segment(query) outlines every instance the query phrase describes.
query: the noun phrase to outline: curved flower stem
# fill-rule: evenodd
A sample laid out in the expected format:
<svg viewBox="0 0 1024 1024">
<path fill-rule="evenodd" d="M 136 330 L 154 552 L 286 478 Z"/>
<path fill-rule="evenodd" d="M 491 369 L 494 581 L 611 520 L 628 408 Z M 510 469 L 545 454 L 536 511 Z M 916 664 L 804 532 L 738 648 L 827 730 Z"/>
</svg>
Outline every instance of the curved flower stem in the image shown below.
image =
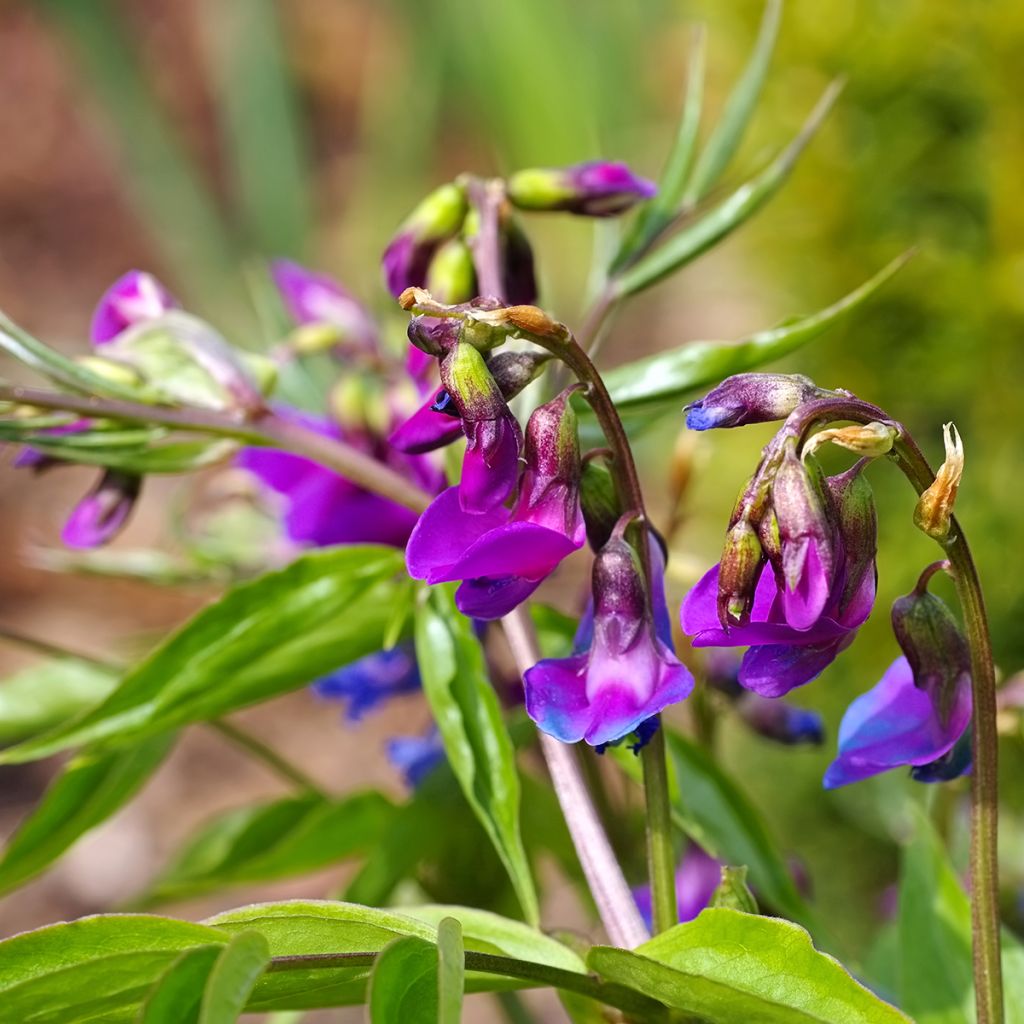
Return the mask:
<svg viewBox="0 0 1024 1024">
<path fill-rule="evenodd" d="M 557 795 L 585 875 L 604 927 L 613 943 L 624 948 L 632 948 L 647 940 L 648 934 L 588 791 L 573 748 L 541 732 L 540 745 Z M 525 609 L 519 608 L 504 617 L 502 624 L 517 667 L 522 675 L 542 657 L 533 626 Z"/>
<path fill-rule="evenodd" d="M 971 831 L 970 860 L 974 982 L 978 1024 L 1003 1024 L 1004 1014 L 1001 970 L 997 843 L 998 827 L 998 746 L 996 684 L 990 633 L 979 576 L 965 536 L 954 517 L 947 537 L 938 542 L 949 560 L 971 652 L 973 713 L 972 718 L 973 771 L 971 785 Z M 833 398 L 823 398 L 809 403 L 794 412 L 783 430 L 801 436 L 825 421 L 847 420 L 863 423 L 880 421 L 889 423 L 898 431 L 891 456 L 919 495 L 935 482 L 935 475 L 914 439 L 902 424 L 892 420 L 879 408 L 849 395 L 837 395 Z"/>
</svg>

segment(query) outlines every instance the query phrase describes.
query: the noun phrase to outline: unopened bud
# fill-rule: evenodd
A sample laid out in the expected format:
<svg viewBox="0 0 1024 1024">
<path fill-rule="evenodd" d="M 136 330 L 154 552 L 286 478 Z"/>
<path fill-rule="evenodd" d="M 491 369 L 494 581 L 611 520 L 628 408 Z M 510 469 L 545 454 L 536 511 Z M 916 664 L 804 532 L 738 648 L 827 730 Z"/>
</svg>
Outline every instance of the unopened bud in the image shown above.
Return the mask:
<svg viewBox="0 0 1024 1024">
<path fill-rule="evenodd" d="M 437 318 L 421 315 L 411 317 L 407 330 L 407 336 L 410 343 L 423 352 L 436 358 L 440 358 L 455 345 L 459 338 L 461 323 L 453 318 Z"/>
<path fill-rule="evenodd" d="M 580 494 L 588 541 L 595 551 L 600 550 L 609 540 L 622 513 L 613 477 L 609 469 L 595 458 L 590 458 L 583 463 Z"/>
<path fill-rule="evenodd" d="M 132 387 L 138 387 L 144 385 L 144 379 L 138 371 L 124 363 L 98 356 L 77 356 L 75 362 L 92 373 L 112 383 Z"/>
<path fill-rule="evenodd" d="M 462 419 L 472 422 L 497 418 L 503 414 L 507 404 L 491 374 L 483 357 L 473 345 L 460 340 L 441 360 L 441 379 L 446 392 L 454 403 Z"/>
<path fill-rule="evenodd" d="M 758 578 L 763 565 L 764 555 L 757 531 L 748 519 L 740 519 L 729 529 L 720 562 L 718 598 L 718 614 L 723 626 L 744 625 L 749 620 Z"/>
<path fill-rule="evenodd" d="M 759 910 L 757 902 L 746 881 L 748 870 L 746 866 L 731 867 L 723 865 L 721 869 L 721 880 L 711 897 L 708 906 L 714 908 L 724 908 L 757 915 Z"/>
<path fill-rule="evenodd" d="M 804 446 L 803 453 L 804 457 L 812 455 L 824 444 L 830 442 L 864 457 L 873 458 L 888 454 L 892 449 L 897 431 L 890 425 L 879 422 L 874 422 L 867 424 L 859 424 L 836 428 L 825 429 L 813 435 Z"/>
<path fill-rule="evenodd" d="M 68 518 L 62 532 L 62 540 L 68 547 L 89 548 L 105 545 L 118 534 L 125 524 L 134 506 L 141 487 L 141 477 L 113 470 L 106 470 L 94 489 L 82 499 Z"/>
<path fill-rule="evenodd" d="M 367 432 L 375 436 L 384 436 L 389 431 L 391 416 L 386 397 L 378 377 L 368 374 L 353 372 L 340 378 L 330 392 L 330 408 L 334 418 L 348 434 L 355 435 Z"/>
<path fill-rule="evenodd" d="M 289 314 L 299 328 L 289 339 L 293 349 L 300 353 L 319 351 L 338 345 L 374 351 L 379 343 L 376 324 L 365 308 L 331 276 L 313 271 L 289 260 L 276 260 L 271 266 L 271 277 Z"/>
<path fill-rule="evenodd" d="M 541 372 L 552 357 L 549 353 L 543 352 L 513 351 L 503 351 L 492 356 L 488 363 L 488 367 L 503 396 L 509 400 L 524 390 Z"/>
<path fill-rule="evenodd" d="M 657 188 L 653 183 L 634 174 L 623 162 L 591 161 L 559 169 L 536 168 L 516 172 L 507 182 L 507 193 L 511 202 L 520 208 L 541 211 L 564 211 L 586 216 L 599 217 L 613 216 L 624 212 L 637 203 L 656 194 Z"/>
<path fill-rule="evenodd" d="M 810 744 L 819 747 L 824 742 L 824 726 L 821 716 L 813 711 L 794 706 L 781 699 L 764 698 L 758 694 L 745 692 L 737 701 L 737 710 L 741 718 L 750 729 L 765 738 L 786 745 Z"/>
<path fill-rule="evenodd" d="M 452 304 L 467 302 L 477 294 L 476 275 L 472 255 L 468 246 L 461 238 L 453 238 L 440 246 L 429 265 L 426 282 L 427 289 L 441 302 Z"/>
<path fill-rule="evenodd" d="M 133 270 L 123 275 L 108 288 L 95 308 L 91 325 L 91 339 L 95 345 L 103 345 L 134 325 L 157 318 L 170 310 L 178 307 L 178 302 L 158 279 L 149 273 Z"/>
<path fill-rule="evenodd" d="M 344 339 L 340 329 L 335 325 L 328 323 L 318 322 L 303 324 L 291 331 L 288 335 L 285 343 L 288 350 L 299 355 L 310 355 L 328 351 L 340 345 Z"/>
<path fill-rule="evenodd" d="M 936 475 L 935 481 L 921 494 L 914 512 L 914 524 L 929 536 L 937 540 L 944 540 L 948 535 L 951 527 L 952 511 L 961 480 L 964 466 L 964 451 L 962 441 L 955 426 L 950 422 L 943 426 L 945 458 Z"/>
<path fill-rule="evenodd" d="M 806 376 L 769 373 L 745 373 L 729 377 L 700 400 L 686 407 L 686 425 L 693 430 L 701 430 L 731 427 L 786 419 L 799 405 L 820 395 L 822 391 Z"/>
<path fill-rule="evenodd" d="M 863 599 L 863 587 L 874 579 L 877 548 L 877 516 L 872 489 L 864 471 L 869 462 L 865 459 L 860 461 L 844 473 L 830 477 L 826 481 L 836 515 L 837 530 L 845 553 L 845 580 L 837 611 L 841 619 L 851 605 Z"/>
<path fill-rule="evenodd" d="M 534 304 L 538 297 L 535 263 L 532 247 L 526 235 L 515 218 L 509 216 L 502 219 L 502 225 L 504 298 L 510 303 L 516 305 Z"/>
</svg>

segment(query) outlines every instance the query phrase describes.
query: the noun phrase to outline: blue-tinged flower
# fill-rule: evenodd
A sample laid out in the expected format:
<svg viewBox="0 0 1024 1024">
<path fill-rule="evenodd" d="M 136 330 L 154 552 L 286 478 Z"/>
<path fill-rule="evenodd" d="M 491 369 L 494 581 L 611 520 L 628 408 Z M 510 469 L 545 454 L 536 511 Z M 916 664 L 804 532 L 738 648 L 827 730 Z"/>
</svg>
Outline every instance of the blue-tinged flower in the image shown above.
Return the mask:
<svg viewBox="0 0 1024 1024">
<path fill-rule="evenodd" d="M 805 376 L 768 373 L 745 373 L 729 377 L 701 399 L 686 406 L 686 424 L 689 429 L 698 430 L 725 428 L 784 419 L 800 405 L 822 393 L 811 380 Z"/>
<path fill-rule="evenodd" d="M 412 789 L 416 789 L 434 769 L 444 761 L 445 755 L 443 743 L 436 727 L 432 727 L 420 736 L 404 736 L 391 738 L 387 744 L 387 754 L 390 761 L 402 774 L 407 786 Z"/>
<path fill-rule="evenodd" d="M 436 499 L 419 520 L 407 547 L 407 564 L 411 576 L 433 583 L 464 580 L 456 595 L 457 606 L 466 615 L 483 621 L 502 617 L 527 598 L 566 556 L 583 546 L 585 531 L 579 498 L 580 456 L 575 415 L 566 392 L 532 413 L 526 432 L 525 465 L 518 498 L 511 512 L 503 507 L 476 514 L 463 511 L 457 488 L 449 488 Z"/>
<path fill-rule="evenodd" d="M 311 686 L 319 697 L 345 702 L 344 717 L 351 722 L 358 721 L 368 712 L 396 696 L 417 690 L 420 686 L 420 675 L 412 645 L 407 643 L 368 655 L 325 676 Z"/>
<path fill-rule="evenodd" d="M 172 294 L 151 274 L 132 269 L 112 284 L 101 298 L 94 311 L 91 324 L 91 338 L 94 344 L 101 345 L 112 340 L 126 329 L 139 323 L 158 318 L 171 309 L 178 308 L 179 304 Z"/>
<path fill-rule="evenodd" d="M 77 505 L 65 523 L 61 536 L 67 546 L 77 548 L 91 548 L 106 544 L 122 530 L 135 506 L 141 487 L 141 480 L 139 476 L 114 470 L 106 470 L 95 487 Z"/>
<path fill-rule="evenodd" d="M 625 163 L 611 161 L 589 161 L 563 168 L 539 168 L 523 170 L 512 175 L 507 184 L 508 196 L 512 203 L 523 209 L 542 211 L 563 211 L 591 217 L 607 217 L 623 213 L 639 202 L 656 195 L 657 187 L 653 182 L 635 175 Z"/>
<path fill-rule="evenodd" d="M 824 741 L 824 724 L 819 713 L 787 703 L 784 699 L 769 699 L 754 693 L 744 693 L 737 701 L 736 706 L 739 716 L 750 729 L 767 739 L 786 745 L 807 744 L 819 747 Z"/>
<path fill-rule="evenodd" d="M 906 657 L 900 657 L 891 665 L 877 685 L 852 703 L 843 717 L 838 736 L 839 755 L 828 768 L 824 780 L 825 788 L 832 789 L 902 766 L 928 766 L 925 781 L 932 772 L 931 766 L 945 758 L 954 748 L 969 725 L 971 714 L 970 675 L 960 675 L 950 693 L 931 691 L 915 684 L 914 674 Z"/>
<path fill-rule="evenodd" d="M 658 544 L 650 543 L 650 605 L 641 568 L 631 547 L 619 536 L 613 536 L 595 558 L 593 570 L 594 610 L 592 628 L 584 620 L 578 633 L 576 653 L 567 658 L 543 660 L 524 673 L 527 711 L 542 730 L 566 743 L 584 740 L 592 745 L 613 743 L 636 730 L 638 726 L 670 705 L 684 700 L 693 689 L 693 677 L 674 655 L 664 592 L 664 561 Z"/>
<path fill-rule="evenodd" d="M 682 923 L 695 919 L 709 904 L 722 879 L 722 864 L 695 844 L 690 844 L 678 866 L 675 876 L 678 914 L 678 921 Z M 636 904 L 649 929 L 652 928 L 653 911 L 650 885 L 644 885 L 634 889 L 633 893 Z"/>
</svg>

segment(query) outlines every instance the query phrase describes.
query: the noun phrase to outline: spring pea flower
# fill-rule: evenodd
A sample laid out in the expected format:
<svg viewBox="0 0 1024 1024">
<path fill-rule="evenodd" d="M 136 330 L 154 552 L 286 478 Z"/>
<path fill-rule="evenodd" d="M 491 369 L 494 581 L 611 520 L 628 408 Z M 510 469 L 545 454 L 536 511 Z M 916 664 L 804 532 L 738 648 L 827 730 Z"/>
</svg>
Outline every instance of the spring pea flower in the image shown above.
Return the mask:
<svg viewBox="0 0 1024 1024">
<path fill-rule="evenodd" d="M 595 558 L 592 575 L 593 615 L 589 623 L 586 616 L 577 634 L 576 652 L 568 658 L 542 660 L 524 674 L 527 713 L 543 731 L 564 742 L 573 743 L 583 740 L 594 746 L 616 743 L 668 706 L 683 700 L 693 691 L 693 677 L 672 652 L 670 624 L 664 595 L 664 560 L 658 543 L 650 542 L 650 601 L 637 555 L 617 530 Z"/>
<path fill-rule="evenodd" d="M 136 475 L 108 469 L 102 475 L 98 483 L 77 505 L 65 523 L 61 535 L 64 545 L 75 548 L 91 548 L 104 545 L 113 539 L 122 530 L 135 506 L 141 486 L 141 478 Z"/>
<path fill-rule="evenodd" d="M 804 571 L 821 575 L 806 592 L 826 591 L 820 614 L 810 623 L 806 618 L 806 601 L 798 606 L 796 625 L 789 618 L 795 604 L 786 600 L 786 583 L 768 564 L 762 565 L 755 588 L 748 622 L 741 625 L 722 625 L 718 601 L 720 565 L 713 567 L 688 594 L 681 609 L 681 627 L 697 647 L 746 647 L 737 679 L 743 687 L 765 697 L 779 697 L 815 678 L 852 642 L 857 630 L 870 614 L 875 598 L 877 527 L 872 494 L 863 472 L 867 460 L 862 460 L 845 473 L 826 479 L 827 489 L 834 516 L 834 572 L 826 579 L 820 561 L 805 558 Z"/>
<path fill-rule="evenodd" d="M 464 510 L 457 486 L 444 490 L 419 519 L 407 546 L 407 565 L 411 576 L 433 583 L 462 580 L 455 599 L 463 614 L 486 621 L 505 615 L 533 593 L 565 557 L 584 545 L 585 529 L 579 496 L 580 458 L 576 419 L 567 391 L 534 411 L 528 422 L 525 445 L 525 465 L 516 502 L 510 511 L 502 505 L 479 514 Z"/>
<path fill-rule="evenodd" d="M 722 880 L 722 863 L 695 844 L 690 844 L 678 865 L 675 875 L 678 921 L 682 923 L 695 919 L 710 903 Z M 651 890 L 649 884 L 634 888 L 633 896 L 641 915 L 650 930 L 653 925 L 653 911 Z"/>
<path fill-rule="evenodd" d="M 157 318 L 180 305 L 168 289 L 151 274 L 137 270 L 131 270 L 114 282 L 102 296 L 93 313 L 91 324 L 91 340 L 96 345 L 102 345 L 112 340 L 131 326 Z"/>
<path fill-rule="evenodd" d="M 691 430 L 720 429 L 784 419 L 800 405 L 822 393 L 811 380 L 805 376 L 767 373 L 744 373 L 730 377 L 702 398 L 686 406 L 686 426 Z"/>
<path fill-rule="evenodd" d="M 444 746 L 437 728 L 432 727 L 420 736 L 400 736 L 389 739 L 386 749 L 388 758 L 392 765 L 400 771 L 408 788 L 417 789 L 420 785 L 445 758 Z"/>
<path fill-rule="evenodd" d="M 418 690 L 421 683 L 419 670 L 411 643 L 403 643 L 389 649 L 370 654 L 323 677 L 314 683 L 312 687 L 317 696 L 345 703 L 344 718 L 350 722 L 358 722 L 368 712 L 386 703 L 393 697 Z"/>
<path fill-rule="evenodd" d="M 598 160 L 583 162 L 563 168 L 537 168 L 522 170 L 512 175 L 507 184 L 508 197 L 513 204 L 523 209 L 539 211 L 562 211 L 589 217 L 608 217 L 624 213 L 636 204 L 655 195 L 658 188 L 654 183 L 637 175 L 624 163 Z"/>
</svg>

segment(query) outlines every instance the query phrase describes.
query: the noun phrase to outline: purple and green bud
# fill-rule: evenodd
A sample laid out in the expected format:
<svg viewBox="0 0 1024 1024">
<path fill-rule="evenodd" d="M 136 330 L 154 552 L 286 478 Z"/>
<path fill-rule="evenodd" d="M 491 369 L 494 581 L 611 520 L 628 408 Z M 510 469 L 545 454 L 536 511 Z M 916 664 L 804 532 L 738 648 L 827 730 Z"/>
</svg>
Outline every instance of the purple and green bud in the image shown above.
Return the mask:
<svg viewBox="0 0 1024 1024">
<path fill-rule="evenodd" d="M 701 399 L 685 407 L 687 427 L 693 430 L 726 428 L 785 419 L 802 404 L 822 394 L 821 390 L 806 376 L 768 373 L 745 373 L 729 377 Z"/>
<path fill-rule="evenodd" d="M 93 314 L 91 325 L 91 338 L 94 344 L 104 345 L 133 325 L 158 318 L 170 310 L 178 308 L 179 304 L 172 294 L 151 274 L 135 270 L 126 273 L 111 285 L 101 298 Z"/>
<path fill-rule="evenodd" d="M 757 530 L 747 519 L 739 519 L 728 532 L 721 559 L 718 586 L 718 614 L 723 626 L 744 625 L 749 621 L 757 582 L 764 564 L 764 554 Z"/>
<path fill-rule="evenodd" d="M 115 538 L 125 525 L 134 507 L 140 491 L 142 482 L 140 477 L 114 470 L 106 470 L 95 487 L 77 505 L 66 522 L 61 535 L 65 545 L 76 548 L 91 548 L 105 545 Z"/>
<path fill-rule="evenodd" d="M 389 290 L 396 297 L 409 287 L 423 287 L 426 283 L 430 264 L 441 246 L 460 232 L 468 207 L 464 189 L 455 182 L 440 187 L 423 199 L 403 223 L 385 251 L 382 261 L 386 283 Z"/>
<path fill-rule="evenodd" d="M 442 385 L 457 409 L 467 441 L 459 492 L 461 505 L 466 512 L 485 512 L 502 504 L 514 490 L 518 476 L 518 463 L 522 442 L 522 432 L 492 376 L 482 355 L 472 344 L 461 340 L 441 360 Z"/>
<path fill-rule="evenodd" d="M 441 245 L 431 260 L 427 271 L 426 288 L 439 301 L 448 304 L 457 304 L 467 302 L 477 295 L 477 284 L 475 268 L 471 251 L 463 238 L 454 237 Z"/>
<path fill-rule="evenodd" d="M 502 220 L 502 256 L 503 260 L 502 273 L 504 284 L 504 297 L 510 305 L 531 305 L 536 303 L 539 294 L 533 250 L 528 238 L 516 219 L 510 215 Z"/>
<path fill-rule="evenodd" d="M 873 592 L 876 573 L 877 537 L 877 515 L 872 488 L 864 472 L 871 460 L 865 457 L 844 473 L 826 479 L 836 517 L 836 525 L 844 556 L 843 574 L 836 612 L 842 618 L 861 601 L 866 588 Z"/>
<path fill-rule="evenodd" d="M 634 174 L 624 162 L 590 161 L 563 168 L 535 168 L 516 172 L 507 181 L 507 193 L 510 201 L 521 209 L 537 211 L 563 211 L 585 216 L 598 217 L 614 216 L 625 212 L 639 202 L 653 197 L 658 189 L 655 184 Z"/>
<path fill-rule="evenodd" d="M 607 543 L 622 515 L 621 504 L 612 474 L 606 465 L 594 458 L 588 458 L 583 464 L 580 488 L 582 506 L 588 540 L 593 550 L 598 552 Z"/>
</svg>

